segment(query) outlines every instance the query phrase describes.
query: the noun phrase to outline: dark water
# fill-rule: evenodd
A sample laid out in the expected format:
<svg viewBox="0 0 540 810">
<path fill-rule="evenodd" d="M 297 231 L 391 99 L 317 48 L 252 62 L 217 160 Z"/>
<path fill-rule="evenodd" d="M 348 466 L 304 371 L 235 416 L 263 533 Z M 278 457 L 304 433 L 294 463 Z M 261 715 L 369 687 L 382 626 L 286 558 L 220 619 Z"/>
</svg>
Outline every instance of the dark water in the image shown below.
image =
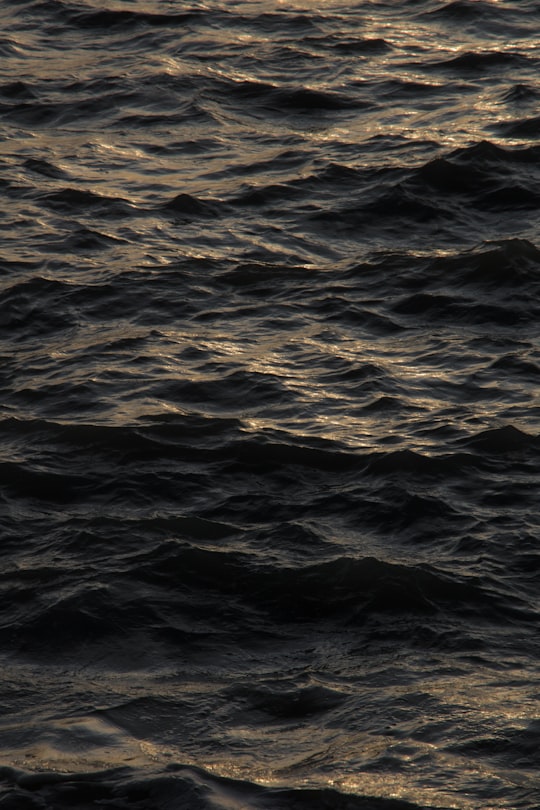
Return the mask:
<svg viewBox="0 0 540 810">
<path fill-rule="evenodd" d="M 539 617 L 540 327 L 540 5 L 537 0 L 208 2 L 3 0 L 0 6 L 1 391 L 0 410 L 1 652 L 1 810 L 60 808 L 240 810 L 386 810 L 429 808 L 536 810 L 540 806 Z"/>
</svg>

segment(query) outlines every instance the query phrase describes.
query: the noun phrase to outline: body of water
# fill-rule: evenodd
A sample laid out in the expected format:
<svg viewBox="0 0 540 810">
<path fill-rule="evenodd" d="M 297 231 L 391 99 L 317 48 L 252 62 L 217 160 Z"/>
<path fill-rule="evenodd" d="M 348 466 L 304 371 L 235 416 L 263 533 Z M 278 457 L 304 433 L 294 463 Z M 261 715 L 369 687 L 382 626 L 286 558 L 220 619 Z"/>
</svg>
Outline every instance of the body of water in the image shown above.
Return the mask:
<svg viewBox="0 0 540 810">
<path fill-rule="evenodd" d="M 540 805 L 539 619 L 540 325 L 540 4 L 535 0 L 418 0 L 181 2 L 174 0 L 2 0 L 0 7 L 0 656 L 0 808 L 7 810 L 114 808 L 120 810 L 536 810 Z"/>
</svg>

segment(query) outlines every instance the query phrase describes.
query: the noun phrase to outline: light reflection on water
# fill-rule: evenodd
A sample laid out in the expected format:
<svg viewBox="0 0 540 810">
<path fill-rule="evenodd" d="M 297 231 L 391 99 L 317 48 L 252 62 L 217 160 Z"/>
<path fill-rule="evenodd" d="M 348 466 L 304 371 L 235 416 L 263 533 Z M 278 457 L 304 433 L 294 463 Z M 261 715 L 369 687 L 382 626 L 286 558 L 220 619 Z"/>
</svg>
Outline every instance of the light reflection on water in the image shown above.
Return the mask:
<svg viewBox="0 0 540 810">
<path fill-rule="evenodd" d="M 358 807 L 392 798 L 438 807 L 535 810 L 538 587 L 537 514 L 538 432 L 538 71 L 537 4 L 460 0 L 456 3 L 199 2 L 31 3 L 6 1 L 0 10 L 1 216 L 0 297 L 2 361 L 0 491 L 3 561 L 0 636 L 6 658 L 2 683 L 2 762 L 28 772 L 71 773 L 74 784 L 26 782 L 2 770 L 9 802 L 52 803 L 84 783 L 86 771 L 126 766 L 121 775 L 96 776 L 98 801 L 128 808 L 131 785 L 167 793 L 157 808 L 188 805 L 182 779 L 196 784 L 197 807 Z M 220 782 L 212 774 L 250 783 Z"/>
</svg>

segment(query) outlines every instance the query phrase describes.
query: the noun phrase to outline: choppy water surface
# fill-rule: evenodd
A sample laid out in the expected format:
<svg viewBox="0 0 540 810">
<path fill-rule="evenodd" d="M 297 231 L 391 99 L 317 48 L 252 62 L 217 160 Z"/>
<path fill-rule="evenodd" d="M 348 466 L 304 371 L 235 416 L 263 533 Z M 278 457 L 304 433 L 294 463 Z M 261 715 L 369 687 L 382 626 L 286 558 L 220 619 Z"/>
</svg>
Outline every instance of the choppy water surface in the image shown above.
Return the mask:
<svg viewBox="0 0 540 810">
<path fill-rule="evenodd" d="M 214 808 L 535 810 L 540 804 L 539 568 L 540 160 L 539 7 L 537 0 L 199 2 L 4 0 L 0 7 L 0 313 L 1 651 L 1 808 Z"/>
</svg>

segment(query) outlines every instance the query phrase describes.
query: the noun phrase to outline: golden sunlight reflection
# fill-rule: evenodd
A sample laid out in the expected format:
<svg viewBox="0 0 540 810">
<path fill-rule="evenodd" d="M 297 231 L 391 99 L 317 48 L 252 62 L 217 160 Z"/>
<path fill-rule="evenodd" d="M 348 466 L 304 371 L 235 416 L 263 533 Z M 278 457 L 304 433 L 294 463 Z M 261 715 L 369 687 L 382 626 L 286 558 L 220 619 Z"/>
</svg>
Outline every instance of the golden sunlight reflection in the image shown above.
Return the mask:
<svg viewBox="0 0 540 810">
<path fill-rule="evenodd" d="M 309 723 L 284 721 L 271 729 L 245 724 L 240 713 L 237 722 L 223 729 L 230 755 L 226 758 L 216 753 L 205 757 L 186 735 L 180 719 L 177 729 L 168 717 L 166 734 L 159 733 L 159 717 L 150 724 L 151 734 L 133 733 L 131 726 L 137 727 L 136 715 L 131 715 L 127 726 L 94 716 L 71 717 L 67 719 L 48 718 L 48 740 L 3 752 L 5 761 L 18 768 L 64 772 L 130 766 L 138 768 L 183 763 L 177 774 L 202 779 L 201 768 L 215 775 L 275 788 L 335 788 L 341 792 L 465 810 L 477 810 L 477 801 L 458 788 L 481 775 L 501 790 L 515 778 L 487 757 L 482 765 L 459 750 L 489 726 L 491 736 L 525 729 L 536 709 L 535 691 L 539 685 L 537 672 L 527 671 L 520 666 L 497 674 L 457 659 L 457 676 L 440 674 L 427 679 L 421 662 L 422 681 L 401 685 L 396 672 L 396 686 L 389 688 L 388 701 L 407 708 L 422 698 L 431 708 L 411 720 L 392 720 L 391 715 L 370 722 L 364 730 L 346 732 L 330 726 L 314 737 Z M 101 684 L 102 698 L 105 703 L 108 690 L 114 695 L 125 675 L 112 675 Z M 182 694 L 204 694 L 205 686 L 200 680 L 188 681 L 181 679 Z M 451 747 L 444 733 L 450 717 L 460 717 L 458 742 L 455 727 Z M 533 789 L 535 776 L 523 767 L 520 776 L 523 786 Z M 130 689 L 135 696 L 144 684 L 135 672 L 129 677 Z M 220 791 L 220 807 L 227 795 L 227 784 L 209 788 Z M 370 702 L 370 690 L 379 688 L 376 682 L 365 685 L 365 701 Z M 346 690 L 351 697 L 359 696 L 352 680 Z M 224 685 L 213 681 L 206 686 L 211 693 Z M 17 729 L 6 728 L 5 739 L 10 739 Z M 373 770 L 372 763 L 380 762 L 381 770 Z M 393 761 L 400 761 L 399 771 L 392 767 Z M 173 691 L 175 680 L 171 672 L 170 687 Z M 130 704 L 134 712 L 138 702 Z"/>
<path fill-rule="evenodd" d="M 440 407 L 442 394 L 436 390 L 438 385 L 451 382 L 456 373 L 441 366 L 436 354 L 431 363 L 420 364 L 406 360 L 406 342 L 399 343 L 394 340 L 381 340 L 374 346 L 372 339 L 329 341 L 322 342 L 313 336 L 303 335 L 302 350 L 312 357 L 313 368 L 319 367 L 319 361 L 331 356 L 353 364 L 361 363 L 378 365 L 380 369 L 397 383 L 404 382 L 408 389 L 408 408 L 406 418 L 399 410 L 394 414 L 386 412 L 383 420 L 375 408 L 372 414 L 369 408 L 362 407 L 352 399 L 345 398 L 342 391 L 328 382 L 320 382 L 310 371 L 310 362 L 300 366 L 287 360 L 287 346 L 275 345 L 275 339 L 268 342 L 260 341 L 254 353 L 253 346 L 233 345 L 228 341 L 220 341 L 216 344 L 203 342 L 213 351 L 228 357 L 240 354 L 242 361 L 253 373 L 280 380 L 285 391 L 289 391 L 300 408 L 291 422 L 291 428 L 297 435 L 314 436 L 338 442 L 353 449 L 380 449 L 390 434 L 395 450 L 401 446 L 425 452 L 438 443 L 436 439 L 423 438 L 411 445 L 411 436 L 416 432 L 406 428 L 406 421 L 429 421 L 433 412 Z M 247 429 L 254 431 L 276 428 L 283 419 L 282 413 L 275 422 L 271 416 L 254 416 L 249 414 L 249 405 L 247 401 L 243 419 Z M 374 404 L 380 395 L 374 394 L 366 404 Z M 488 421 L 493 412 L 485 405 L 485 416 Z M 401 432 L 408 436 L 407 440 L 399 438 Z"/>
</svg>

